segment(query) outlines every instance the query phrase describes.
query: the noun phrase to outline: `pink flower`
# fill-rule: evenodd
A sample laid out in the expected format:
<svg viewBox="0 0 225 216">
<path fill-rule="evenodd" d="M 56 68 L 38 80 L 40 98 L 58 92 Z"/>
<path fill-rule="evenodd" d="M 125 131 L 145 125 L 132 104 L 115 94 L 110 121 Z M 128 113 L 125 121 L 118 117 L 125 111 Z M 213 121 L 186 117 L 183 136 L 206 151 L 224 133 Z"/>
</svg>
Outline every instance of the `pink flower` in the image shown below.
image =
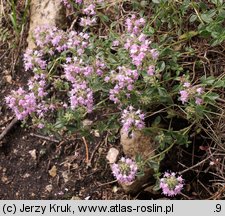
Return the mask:
<svg viewBox="0 0 225 216">
<path fill-rule="evenodd" d="M 203 102 L 203 100 L 201 98 L 197 97 L 195 98 L 195 102 L 197 105 L 201 105 Z"/>
<path fill-rule="evenodd" d="M 79 107 L 85 107 L 88 112 L 92 112 L 93 108 L 93 93 L 91 89 L 89 88 L 88 87 L 88 83 L 87 85 L 86 81 L 82 81 L 84 82 L 75 82 L 71 91 L 69 92 L 70 96 L 71 109 L 73 109 L 73 110 Z"/>
<path fill-rule="evenodd" d="M 136 130 L 140 130 L 144 128 L 145 126 L 145 121 L 144 123 L 145 116 L 146 115 L 142 114 L 140 110 L 137 110 L 137 111 L 131 106 L 130 105 L 127 109 L 123 110 L 121 118 L 122 119 L 121 122 L 123 125 L 123 130 L 128 133 L 129 131 Z"/>
<path fill-rule="evenodd" d="M 81 18 L 80 25 L 84 27 L 93 26 L 96 22 L 96 18 L 95 17 L 91 18 L 89 17 L 85 17 L 87 18 Z"/>
<path fill-rule="evenodd" d="M 180 100 L 181 100 L 183 104 L 187 102 L 189 98 L 189 95 L 187 91 L 185 90 L 181 90 L 180 93 Z"/>
<path fill-rule="evenodd" d="M 123 183 L 128 183 L 132 182 L 135 178 L 138 168 L 136 163 L 132 160 L 131 159 L 122 157 L 118 163 L 114 163 L 111 167 L 112 168 L 112 172 L 114 176 L 118 181 L 118 182 Z"/>
<path fill-rule="evenodd" d="M 95 5 L 93 4 L 88 5 L 85 9 L 84 7 L 83 12 L 87 15 L 95 15 L 96 14 L 95 9 Z"/>
<path fill-rule="evenodd" d="M 151 65 L 150 65 L 148 69 L 147 73 L 149 76 L 153 76 L 155 72 L 155 66 Z"/>
<path fill-rule="evenodd" d="M 118 40 L 114 40 L 112 44 L 113 47 L 115 47 L 119 46 L 119 41 Z"/>
<path fill-rule="evenodd" d="M 157 60 L 159 55 L 159 52 L 155 49 L 151 49 L 153 50 L 150 50 L 152 57 L 153 60 Z"/>
<path fill-rule="evenodd" d="M 201 95 L 204 91 L 202 87 L 200 87 L 196 89 L 196 92 L 199 94 L 197 95 Z"/>
<path fill-rule="evenodd" d="M 172 172 L 165 172 L 164 176 L 160 180 L 160 187 L 162 190 L 164 195 L 169 196 L 174 196 L 180 193 L 183 188 L 184 184 L 184 181 L 182 177 L 180 176 L 176 177 L 176 173 Z"/>
<path fill-rule="evenodd" d="M 188 88 L 192 85 L 188 82 L 185 82 L 183 85 L 184 87 Z"/>
</svg>

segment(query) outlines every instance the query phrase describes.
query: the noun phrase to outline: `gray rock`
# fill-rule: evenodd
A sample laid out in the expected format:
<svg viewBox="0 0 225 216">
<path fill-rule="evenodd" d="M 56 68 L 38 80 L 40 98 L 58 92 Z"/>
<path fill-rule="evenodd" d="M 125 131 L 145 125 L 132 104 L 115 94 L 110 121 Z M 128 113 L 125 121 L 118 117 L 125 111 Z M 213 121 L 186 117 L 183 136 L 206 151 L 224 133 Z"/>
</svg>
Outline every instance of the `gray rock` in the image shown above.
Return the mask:
<svg viewBox="0 0 225 216">
<path fill-rule="evenodd" d="M 123 148 L 123 151 L 126 156 L 135 160 L 136 156 L 140 155 L 144 161 L 151 157 L 155 155 L 156 145 L 154 141 L 150 136 L 146 136 L 142 131 L 135 131 L 130 135 L 121 129 L 120 133 L 121 137 L 120 141 Z M 153 169 L 148 168 L 144 168 L 144 175 L 142 176 L 136 177 L 136 178 L 132 183 L 128 184 L 121 184 L 122 187 L 126 193 L 130 193 L 132 194 L 136 193 L 141 189 L 144 184 L 148 182 L 151 177 L 154 173 Z"/>
<path fill-rule="evenodd" d="M 119 152 L 116 148 L 110 148 L 107 154 L 106 159 L 110 162 L 108 163 L 112 164 L 116 162 L 118 158 Z"/>
<path fill-rule="evenodd" d="M 31 0 L 30 7 L 30 19 L 29 34 L 27 39 L 28 45 L 28 49 L 32 49 L 36 47 L 32 39 L 33 32 L 38 26 L 47 25 L 54 26 L 58 26 L 59 28 L 63 28 L 63 26 L 67 23 L 65 22 L 66 16 L 66 10 L 64 6 L 62 4 L 60 0 Z"/>
</svg>

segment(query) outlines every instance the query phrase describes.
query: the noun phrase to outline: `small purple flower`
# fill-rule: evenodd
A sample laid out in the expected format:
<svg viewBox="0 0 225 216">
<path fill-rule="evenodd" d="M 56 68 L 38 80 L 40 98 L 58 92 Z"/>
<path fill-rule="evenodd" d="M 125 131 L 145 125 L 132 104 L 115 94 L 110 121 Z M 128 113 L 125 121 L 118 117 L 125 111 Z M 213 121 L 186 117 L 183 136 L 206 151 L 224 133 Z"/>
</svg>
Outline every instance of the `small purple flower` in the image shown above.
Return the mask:
<svg viewBox="0 0 225 216">
<path fill-rule="evenodd" d="M 93 94 L 92 90 L 88 87 L 88 84 L 84 81 L 79 83 L 78 82 L 74 83 L 73 86 L 72 90 L 69 92 L 70 96 L 71 109 L 73 109 L 73 110 L 79 107 L 83 107 L 86 108 L 87 112 L 92 112 L 93 108 Z"/>
<path fill-rule="evenodd" d="M 95 9 L 95 5 L 93 4 L 88 5 L 86 8 L 83 9 L 84 14 L 89 15 L 95 15 L 96 14 Z"/>
<path fill-rule="evenodd" d="M 189 96 L 188 92 L 185 90 L 181 90 L 180 93 L 180 99 L 184 105 L 185 102 L 188 102 Z"/>
<path fill-rule="evenodd" d="M 43 53 L 40 51 L 35 50 L 35 51 L 29 49 L 25 52 L 24 57 L 24 63 L 25 71 L 32 70 L 35 68 L 39 68 L 43 70 L 46 68 L 47 63 L 46 61 L 42 59 Z"/>
<path fill-rule="evenodd" d="M 44 128 L 44 124 L 42 123 L 40 123 L 36 126 L 40 129 Z"/>
<path fill-rule="evenodd" d="M 131 159 L 122 157 L 118 163 L 114 163 L 111 168 L 112 168 L 112 172 L 114 176 L 118 181 L 118 182 L 123 183 L 131 183 L 135 178 L 138 168 L 137 164 L 132 160 Z"/>
<path fill-rule="evenodd" d="M 164 176 L 160 180 L 160 187 L 162 190 L 164 195 L 169 196 L 174 196 L 180 193 L 183 188 L 184 184 L 184 181 L 182 177 L 180 176 L 176 177 L 176 173 L 172 172 L 165 172 Z"/>
<path fill-rule="evenodd" d="M 120 44 L 118 40 L 114 40 L 112 44 L 113 48 L 114 47 L 120 46 L 118 45 Z"/>
<path fill-rule="evenodd" d="M 61 1 L 64 5 L 65 6 L 68 8 L 71 8 L 72 4 L 72 3 L 68 1 L 70 0 L 61 0 Z M 74 0 L 74 3 L 78 4 L 82 4 L 83 0 Z"/>
<path fill-rule="evenodd" d="M 94 26 L 92 25 L 96 24 L 96 18 L 94 17 L 92 18 L 88 17 L 84 17 L 82 18 L 81 18 L 80 22 L 80 26 L 86 27 L 90 26 Z"/>
<path fill-rule="evenodd" d="M 198 97 L 195 98 L 195 102 L 197 105 L 201 105 L 203 103 L 203 99 L 202 99 Z"/>
<path fill-rule="evenodd" d="M 188 82 L 186 82 L 182 85 L 186 88 L 192 87 L 190 86 L 192 85 Z"/>
<path fill-rule="evenodd" d="M 121 120 L 122 118 L 121 122 L 123 125 L 123 130 L 128 133 L 129 131 L 136 130 L 140 130 L 144 128 L 145 127 L 145 123 L 144 121 L 145 117 L 144 114 L 142 114 L 140 110 L 137 110 L 137 111 L 131 106 L 130 105 L 127 109 L 123 110 Z"/>
<path fill-rule="evenodd" d="M 14 112 L 18 120 L 23 120 L 29 115 L 36 111 L 37 103 L 37 99 L 34 94 L 35 93 L 30 93 L 25 91 L 21 88 L 20 88 L 16 91 L 12 91 L 11 95 L 10 95 L 5 98 L 6 102 L 6 103 Z"/>
<path fill-rule="evenodd" d="M 200 87 L 196 89 L 197 94 L 200 95 L 204 92 L 203 88 L 201 87 Z"/>
<path fill-rule="evenodd" d="M 159 52 L 155 49 L 151 49 L 153 50 L 150 50 L 152 57 L 153 60 L 157 60 L 159 55 Z"/>
<path fill-rule="evenodd" d="M 150 65 L 148 68 L 147 73 L 149 76 L 153 76 L 155 72 L 155 66 L 154 65 Z"/>
</svg>

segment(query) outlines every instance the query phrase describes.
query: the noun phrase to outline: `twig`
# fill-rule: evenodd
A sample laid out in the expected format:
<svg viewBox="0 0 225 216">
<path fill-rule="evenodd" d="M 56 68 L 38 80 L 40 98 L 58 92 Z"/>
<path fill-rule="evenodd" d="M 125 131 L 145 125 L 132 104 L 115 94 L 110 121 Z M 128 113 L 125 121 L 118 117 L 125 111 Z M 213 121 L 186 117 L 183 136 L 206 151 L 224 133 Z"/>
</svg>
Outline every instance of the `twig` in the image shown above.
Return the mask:
<svg viewBox="0 0 225 216">
<path fill-rule="evenodd" d="M 213 195 L 205 185 L 199 180 L 197 180 L 200 185 L 212 196 Z"/>
<path fill-rule="evenodd" d="M 89 160 L 89 156 L 88 147 L 85 137 L 82 137 L 83 141 L 85 145 L 86 155 L 86 162 L 89 166 L 90 161 Z"/>
<path fill-rule="evenodd" d="M 30 135 L 36 137 L 50 141 L 57 143 L 61 142 L 60 141 L 55 139 L 51 137 L 49 137 L 43 136 L 38 134 L 30 133 Z"/>
<path fill-rule="evenodd" d="M 208 200 L 216 200 L 220 199 L 221 194 L 224 193 L 225 189 L 225 186 L 222 187 L 222 188 L 217 191 L 214 195 L 208 198 Z"/>
<path fill-rule="evenodd" d="M 178 173 L 181 174 L 182 174 L 196 167 L 197 167 L 202 164 L 206 161 L 212 157 L 212 155 L 209 156 L 203 160 L 196 164 Z"/>
<path fill-rule="evenodd" d="M 184 197 L 189 200 L 192 200 L 192 198 L 191 198 L 185 194 L 181 192 L 179 193 Z"/>
<path fill-rule="evenodd" d="M 113 180 L 115 181 L 108 182 L 98 185 L 98 187 L 101 187 L 107 185 L 112 184 L 117 182 L 117 180 Z"/>
<path fill-rule="evenodd" d="M 89 163 L 91 164 L 92 161 L 96 152 L 99 147 L 99 145 L 100 147 L 103 142 L 99 142 L 98 144 L 93 151 L 90 158 Z"/>
<path fill-rule="evenodd" d="M 0 141 L 4 138 L 7 133 L 15 126 L 15 124 L 19 122 L 19 121 L 16 117 L 14 118 L 13 119 L 6 127 L 0 135 Z"/>
</svg>

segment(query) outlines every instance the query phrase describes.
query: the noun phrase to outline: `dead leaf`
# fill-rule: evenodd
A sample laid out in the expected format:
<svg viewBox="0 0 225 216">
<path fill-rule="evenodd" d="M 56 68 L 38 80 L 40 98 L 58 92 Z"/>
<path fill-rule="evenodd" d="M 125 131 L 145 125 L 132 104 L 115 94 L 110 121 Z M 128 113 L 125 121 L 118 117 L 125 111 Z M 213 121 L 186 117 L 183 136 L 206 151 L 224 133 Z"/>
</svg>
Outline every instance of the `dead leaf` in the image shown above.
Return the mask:
<svg viewBox="0 0 225 216">
<path fill-rule="evenodd" d="M 30 174 L 29 173 L 25 173 L 22 177 L 22 178 L 26 178 L 30 177 Z"/>
<path fill-rule="evenodd" d="M 1 180 L 4 184 L 5 183 L 9 180 L 8 179 L 5 175 L 3 176 L 2 176 Z"/>
<path fill-rule="evenodd" d="M 49 192 L 50 193 L 52 191 L 53 187 L 51 184 L 49 186 L 48 184 L 45 188 L 45 190 Z"/>
<path fill-rule="evenodd" d="M 112 191 L 114 193 L 118 193 L 116 192 L 120 189 L 116 186 L 113 186 Z"/>
<path fill-rule="evenodd" d="M 57 174 L 57 169 L 55 165 L 49 170 L 49 175 L 53 177 L 55 177 Z"/>
<path fill-rule="evenodd" d="M 100 135 L 99 130 L 94 130 L 94 136 L 96 137 L 100 137 Z"/>
<path fill-rule="evenodd" d="M 36 149 L 29 151 L 29 153 L 32 157 L 35 161 L 37 157 L 36 153 Z"/>
<path fill-rule="evenodd" d="M 77 196 L 74 196 L 70 199 L 73 200 L 80 200 L 82 199 Z"/>
<path fill-rule="evenodd" d="M 91 126 L 93 123 L 94 122 L 88 119 L 86 119 L 82 121 L 83 127 Z"/>
<path fill-rule="evenodd" d="M 62 175 L 64 179 L 64 181 L 65 183 L 69 181 L 69 178 L 68 171 L 64 171 L 63 173 L 62 171 Z"/>
<path fill-rule="evenodd" d="M 7 82 L 11 84 L 12 84 L 12 76 L 11 75 L 8 75 L 4 76 L 4 77 L 6 81 Z"/>
</svg>

